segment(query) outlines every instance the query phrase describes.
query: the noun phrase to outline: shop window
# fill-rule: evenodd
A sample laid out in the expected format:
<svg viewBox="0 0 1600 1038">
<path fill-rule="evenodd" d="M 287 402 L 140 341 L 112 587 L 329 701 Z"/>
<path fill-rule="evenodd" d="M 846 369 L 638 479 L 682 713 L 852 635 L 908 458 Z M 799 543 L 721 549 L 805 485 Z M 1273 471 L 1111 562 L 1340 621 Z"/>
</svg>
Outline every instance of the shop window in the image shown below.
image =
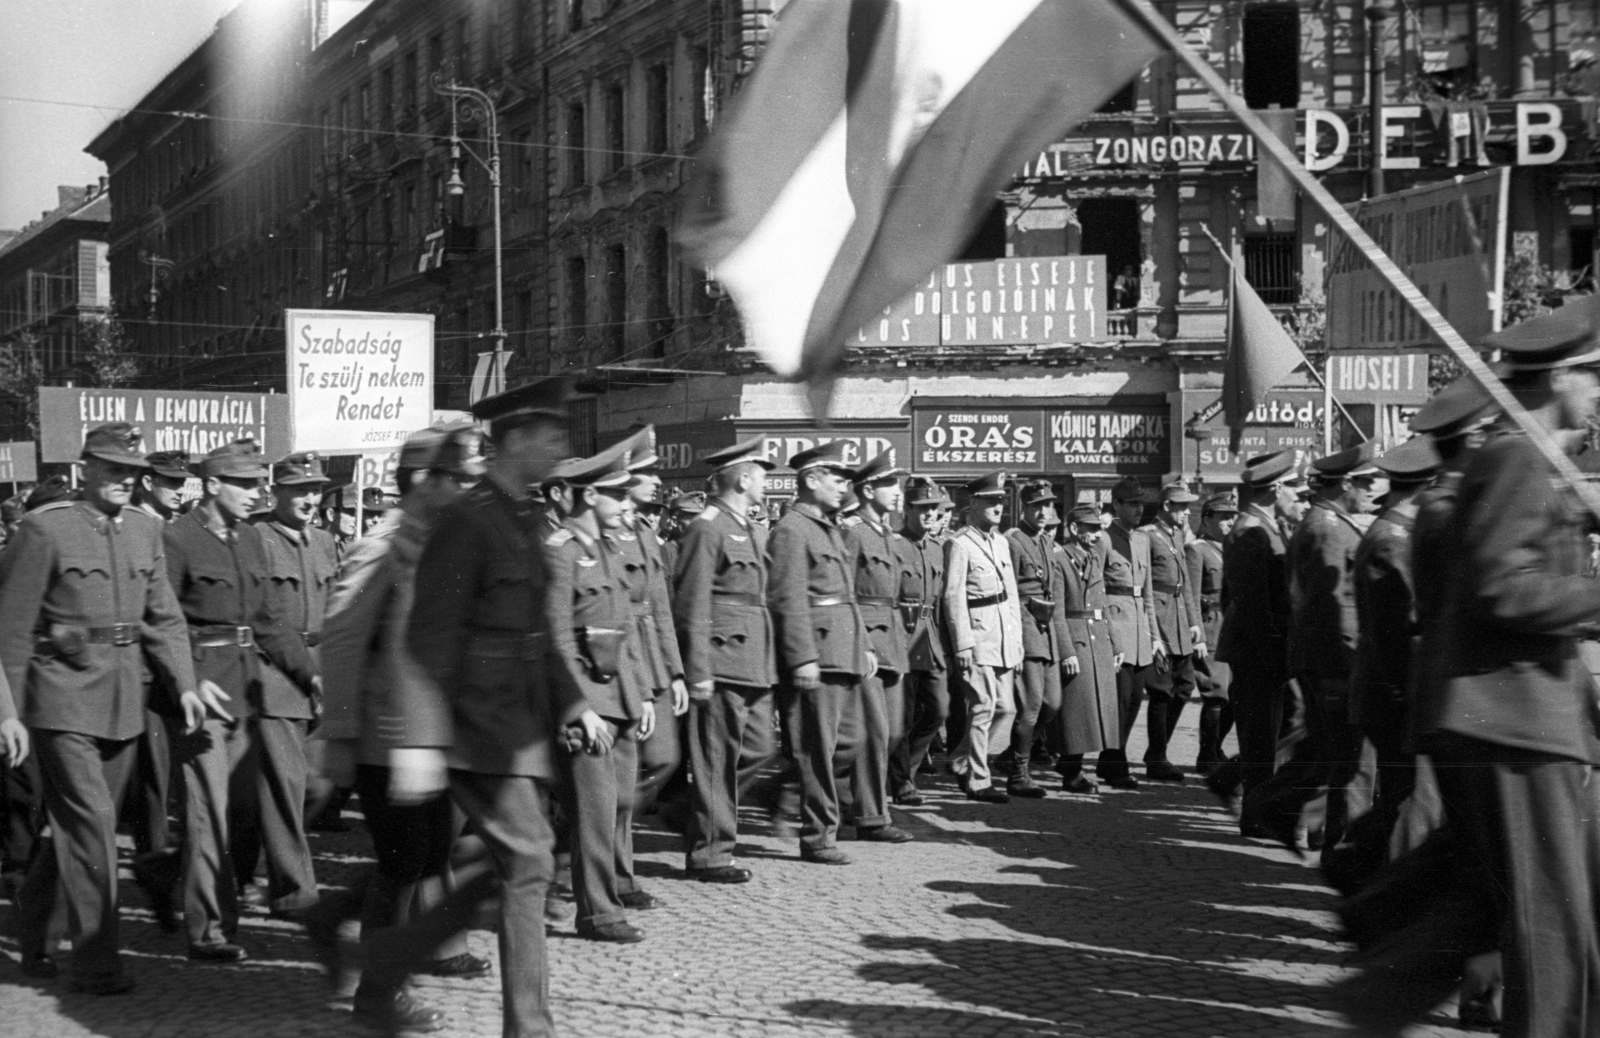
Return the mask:
<svg viewBox="0 0 1600 1038">
<path fill-rule="evenodd" d="M 581 347 L 586 339 L 588 320 L 588 303 L 587 296 L 588 284 L 586 260 L 581 255 L 567 258 L 565 266 L 566 296 L 567 301 L 566 316 L 566 340 L 572 347 Z"/>
<path fill-rule="evenodd" d="M 1266 304 L 1293 304 L 1299 301 L 1301 288 L 1300 279 L 1300 255 L 1297 237 L 1293 232 L 1282 234 L 1248 235 L 1244 238 L 1243 251 L 1246 279 Z"/>
<path fill-rule="evenodd" d="M 956 261 L 973 261 L 1005 258 L 1007 254 L 1006 243 L 1007 215 L 1005 205 L 997 199 L 991 206 L 959 255 Z"/>
<path fill-rule="evenodd" d="M 606 294 L 606 358 L 612 360 L 623 360 L 627 319 L 627 287 L 626 256 L 624 246 L 618 244 L 608 248 L 606 252 L 605 288 Z"/>
<path fill-rule="evenodd" d="M 1300 74 L 1299 63 L 1300 29 L 1298 8 L 1295 4 L 1272 3 L 1255 5 L 1246 9 L 1243 19 L 1243 91 L 1246 102 L 1252 109 L 1297 108 L 1300 96 Z"/>
<path fill-rule="evenodd" d="M 573 103 L 567 107 L 566 129 L 568 186 L 575 187 L 587 183 L 585 110 L 583 103 Z"/>
<path fill-rule="evenodd" d="M 1080 228 L 1078 253 L 1085 255 L 1102 255 L 1106 257 L 1106 275 L 1110 282 L 1108 286 L 1108 306 L 1112 309 L 1128 309 L 1138 305 L 1140 276 L 1143 263 L 1139 206 L 1137 200 L 1129 198 L 1089 198 L 1076 203 L 1077 217 Z"/>
</svg>

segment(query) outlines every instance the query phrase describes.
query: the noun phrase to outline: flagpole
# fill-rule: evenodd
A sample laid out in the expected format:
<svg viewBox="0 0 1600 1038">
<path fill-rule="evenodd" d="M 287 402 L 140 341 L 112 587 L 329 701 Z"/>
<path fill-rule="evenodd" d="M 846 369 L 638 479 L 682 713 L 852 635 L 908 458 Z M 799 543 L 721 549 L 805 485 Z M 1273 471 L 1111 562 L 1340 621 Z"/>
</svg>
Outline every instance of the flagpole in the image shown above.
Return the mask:
<svg viewBox="0 0 1600 1038">
<path fill-rule="evenodd" d="M 1331 392 L 1331 351 L 1327 362 L 1329 369 L 1326 374 L 1319 373 L 1314 362 L 1301 351 L 1305 367 L 1309 375 L 1324 391 L 1324 416 L 1331 416 L 1335 407 L 1350 426 L 1364 442 L 1368 439 L 1347 409 Z M 1230 267 L 1234 267 L 1234 261 L 1207 223 L 1197 224 Z M 1324 454 L 1332 453 L 1331 421 L 1324 420 Z"/>
<path fill-rule="evenodd" d="M 1525 433 L 1549 463 L 1595 515 L 1600 516 L 1600 487 L 1589 484 L 1544 426 L 1535 420 L 1404 272 L 1389 258 L 1353 217 L 1297 159 L 1289 145 L 1276 136 L 1229 86 L 1209 63 L 1183 41 L 1176 28 L 1156 11 L 1148 0 L 1125 0 L 1125 9 L 1138 18 L 1147 31 L 1183 61 L 1257 141 L 1261 152 L 1277 161 L 1303 191 L 1353 243 L 1390 286 L 1411 306 L 1502 411 Z"/>
</svg>

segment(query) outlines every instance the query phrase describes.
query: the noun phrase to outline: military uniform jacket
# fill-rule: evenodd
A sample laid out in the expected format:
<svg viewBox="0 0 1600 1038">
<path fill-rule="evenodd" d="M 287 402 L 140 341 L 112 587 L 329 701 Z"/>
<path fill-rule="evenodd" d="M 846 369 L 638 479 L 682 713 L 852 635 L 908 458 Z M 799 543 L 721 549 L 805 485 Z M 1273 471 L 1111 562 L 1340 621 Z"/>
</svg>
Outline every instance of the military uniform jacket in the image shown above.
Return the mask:
<svg viewBox="0 0 1600 1038">
<path fill-rule="evenodd" d="M 1381 722 L 1406 709 L 1416 618 L 1411 570 L 1411 530 L 1417 506 L 1415 498 L 1388 509 L 1376 519 L 1358 546 L 1354 564 L 1354 586 L 1359 634 L 1352 674 L 1351 722 Z"/>
<path fill-rule="evenodd" d="M 545 616 L 546 575 L 535 516 L 528 502 L 511 497 L 492 474 L 441 512 L 425 545 L 416 571 L 415 600 L 407 627 L 406 646 L 449 703 L 454 742 L 448 758 L 452 767 L 485 774 L 555 779 L 554 734 L 556 726 L 577 720 L 584 703 L 566 684 L 547 678 L 549 649 Z"/>
<path fill-rule="evenodd" d="M 638 645 L 648 679 L 647 698 L 655 699 L 669 688 L 672 680 L 683 677 L 683 667 L 673 625 L 666 570 L 660 543 L 648 526 L 641 523 L 631 529 L 625 527 L 608 533 L 607 537 L 617 549 L 622 568 L 617 572 L 627 592 L 634 621 L 638 628 Z"/>
<path fill-rule="evenodd" d="M 1423 660 L 1424 669 L 1436 668 L 1436 702 L 1431 703 L 1423 732 L 1448 731 L 1506 746 L 1548 753 L 1591 763 L 1600 763 L 1595 689 L 1577 650 L 1577 637 L 1600 622 L 1600 581 L 1584 576 L 1588 556 L 1583 511 L 1526 436 L 1504 430 L 1493 437 L 1469 459 L 1462 477 L 1452 536 L 1455 556 L 1439 622 L 1440 652 Z"/>
<path fill-rule="evenodd" d="M 901 574 L 899 553 L 895 543 L 902 538 L 885 525 L 881 526 L 862 516 L 854 516 L 842 525 L 842 537 L 852 569 L 857 604 L 881 670 L 902 674 L 908 670 L 907 647 L 903 625 L 897 613 Z"/>
<path fill-rule="evenodd" d="M 948 667 L 947 631 L 943 598 L 945 590 L 945 549 L 943 543 L 924 536 L 914 539 L 902 535 L 895 544 L 899 555 L 901 578 L 899 597 L 901 618 L 907 641 L 908 666 L 911 671 L 942 672 Z"/>
<path fill-rule="evenodd" d="M 606 719 L 620 723 L 636 721 L 643 716 L 643 703 L 654 700 L 648 665 L 640 644 L 640 632 L 624 571 L 623 553 L 610 530 L 596 540 L 570 523 L 544 540 L 544 549 L 549 581 L 546 612 L 549 629 L 554 680 L 564 688 L 568 697 L 580 696 L 587 707 Z M 594 667 L 598 640 L 614 630 L 621 645 L 616 655 L 617 673 L 608 679 L 597 676 Z"/>
<path fill-rule="evenodd" d="M 1060 719 L 1066 753 L 1088 753 L 1107 748 L 1120 748 L 1121 738 L 1114 653 L 1107 621 L 1107 599 L 1104 589 L 1104 547 L 1091 551 L 1075 543 L 1057 548 L 1064 565 L 1062 607 L 1065 628 L 1072 655 L 1078 659 L 1079 673 L 1074 676 L 1062 675 L 1063 692 Z M 1100 617 L 1077 615 L 1098 612 Z"/>
<path fill-rule="evenodd" d="M 674 580 L 673 609 L 683 655 L 685 679 L 691 686 L 708 681 L 764 689 L 777 684 L 772 617 L 766 606 L 768 592 L 767 531 L 713 503 L 688 524 L 676 546 L 679 561 Z"/>
<path fill-rule="evenodd" d="M 316 667 L 303 638 L 276 609 L 269 591 L 269 569 L 260 529 L 244 522 L 231 527 L 231 538 L 225 541 L 206 526 L 199 508 L 166 525 L 163 532 L 169 578 L 189 628 L 197 678 L 213 680 L 233 697 L 227 708 L 236 716 L 253 711 L 271 717 L 310 718 L 310 695 Z M 254 647 L 231 644 L 203 647 L 195 643 L 211 637 L 229 638 L 233 629 L 252 628 Z M 262 684 L 263 661 L 277 667 L 289 681 L 269 687 Z"/>
<path fill-rule="evenodd" d="M 1259 504 L 1243 505 L 1233 528 L 1223 542 L 1223 580 L 1222 605 L 1224 617 L 1215 651 L 1217 660 L 1233 664 L 1271 666 L 1275 675 L 1287 667 L 1287 643 L 1290 608 L 1287 563 L 1287 542 L 1273 515 Z"/>
<path fill-rule="evenodd" d="M 291 631 L 299 632 L 310 649 L 313 660 L 321 664 L 316 645 L 320 642 L 329 591 L 339 566 L 338 549 L 332 536 L 323 530 L 306 527 L 305 536 L 267 517 L 254 523 L 260 532 L 268 563 L 267 591 L 274 611 Z M 297 712 L 272 714 L 285 717 L 311 717 L 310 704 L 277 668 L 267 667 L 262 672 L 263 700 Z M 393 529 L 393 523 L 386 521 L 380 529 L 387 531 Z"/>
<path fill-rule="evenodd" d="M 1353 576 L 1356 552 L 1365 531 L 1346 511 L 1333 503 L 1320 501 L 1313 504 L 1288 543 L 1288 560 L 1292 614 L 1289 645 L 1291 673 L 1311 672 L 1328 679 L 1349 678 L 1358 633 Z"/>
<path fill-rule="evenodd" d="M 769 571 L 768 602 L 774 624 L 779 669 L 785 676 L 804 664 L 816 662 L 822 671 L 867 677 L 870 642 L 854 596 L 853 573 L 848 563 L 849 555 L 836 523 L 812 504 L 801 502 L 793 506 L 773 527 L 769 540 Z"/>
<path fill-rule="evenodd" d="M 1214 650 L 1218 644 L 1223 619 L 1222 596 L 1224 565 L 1224 553 L 1220 543 L 1201 537 L 1187 540 L 1184 546 L 1188 575 L 1188 587 L 1191 603 L 1195 606 L 1204 637 L 1207 647 Z"/>
<path fill-rule="evenodd" d="M 1199 625 L 1199 618 L 1192 606 L 1185 545 L 1190 538 L 1186 530 L 1157 521 L 1140 528 L 1145 534 L 1150 546 L 1151 598 L 1156 624 L 1155 629 L 1169 655 L 1175 658 L 1192 654 L 1195 646 L 1190 629 Z"/>
<path fill-rule="evenodd" d="M 126 507 L 115 521 L 87 502 L 73 501 L 42 507 L 22 520 L 0 562 L 0 655 L 10 695 L 0 688 L 0 720 L 19 716 L 26 726 L 120 740 L 136 737 L 145 727 L 146 663 L 162 676 L 161 689 L 182 691 L 196 688 L 185 624 L 167 576 L 160 523 L 139 510 Z M 89 638 L 87 630 L 131 624 L 126 646 Z"/>
<path fill-rule="evenodd" d="M 1061 608 L 1059 592 L 1053 579 L 1050 555 L 1053 547 L 1047 536 L 1036 530 L 1028 531 L 1019 526 L 1006 532 L 1019 601 L 1024 658 L 1059 661 L 1062 643 L 1058 621 Z"/>
<path fill-rule="evenodd" d="M 1010 669 L 1018 668 L 1023 660 L 1022 621 L 1018 594 L 1008 540 L 997 531 L 985 534 L 967 525 L 947 542 L 945 605 L 951 644 L 956 653 L 973 650 L 975 664 Z"/>
<path fill-rule="evenodd" d="M 1453 575 L 1453 564 L 1459 550 L 1454 546 L 1453 524 L 1462 476 L 1460 471 L 1447 471 L 1438 476 L 1433 484 L 1416 496 L 1417 511 L 1411 531 L 1411 570 L 1417 633 L 1417 641 L 1410 678 L 1412 737 L 1418 735 L 1419 724 L 1429 715 L 1429 709 L 1418 704 L 1434 703 L 1438 697 L 1434 688 L 1440 673 L 1439 667 L 1426 665 L 1442 651 L 1443 631 L 1439 630 L 1446 590 Z"/>
<path fill-rule="evenodd" d="M 1141 668 L 1153 662 L 1154 642 L 1157 636 L 1157 623 L 1154 609 L 1149 538 L 1142 530 L 1125 528 L 1118 520 L 1104 533 L 1108 548 L 1105 567 L 1105 579 L 1109 621 L 1114 652 L 1123 656 L 1123 664 Z"/>
</svg>

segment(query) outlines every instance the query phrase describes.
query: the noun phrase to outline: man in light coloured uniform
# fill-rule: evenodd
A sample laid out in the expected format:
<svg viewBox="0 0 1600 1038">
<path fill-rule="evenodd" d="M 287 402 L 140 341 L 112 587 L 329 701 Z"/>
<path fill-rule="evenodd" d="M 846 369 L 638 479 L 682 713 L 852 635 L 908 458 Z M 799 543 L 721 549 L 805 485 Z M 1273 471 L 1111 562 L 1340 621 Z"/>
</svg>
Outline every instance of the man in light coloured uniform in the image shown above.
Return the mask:
<svg viewBox="0 0 1600 1038">
<path fill-rule="evenodd" d="M 1023 662 L 1020 606 L 1008 543 L 998 530 L 1004 507 L 1004 472 L 996 472 L 968 483 L 968 524 L 950 540 L 947 550 L 945 609 L 958 670 L 968 703 L 968 726 L 954 764 L 968 798 L 992 804 L 1009 802 L 1008 794 L 992 786 L 988 760 L 1009 745 L 1012 720 L 1015 715 L 1014 677 Z"/>
</svg>

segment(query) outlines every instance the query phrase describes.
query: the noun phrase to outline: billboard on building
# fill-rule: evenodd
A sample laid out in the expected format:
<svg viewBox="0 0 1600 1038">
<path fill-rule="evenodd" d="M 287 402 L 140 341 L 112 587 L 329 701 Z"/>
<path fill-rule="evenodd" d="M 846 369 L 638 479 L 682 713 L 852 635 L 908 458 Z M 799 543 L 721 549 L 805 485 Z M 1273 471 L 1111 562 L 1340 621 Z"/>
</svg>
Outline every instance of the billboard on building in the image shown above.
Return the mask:
<svg viewBox="0 0 1600 1038">
<path fill-rule="evenodd" d="M 1354 203 L 1349 209 L 1361 225 L 1465 339 L 1472 343 L 1500 327 L 1506 244 L 1506 223 L 1510 168 L 1502 168 Z M 1331 229 L 1326 284 L 1327 308 L 1327 343 L 1332 350 L 1443 349 L 1443 345 L 1411 307 L 1337 228 Z"/>
<path fill-rule="evenodd" d="M 1311 460 L 1322 454 L 1321 424 L 1325 402 L 1321 388 L 1278 388 L 1274 388 L 1248 417 L 1238 451 L 1230 449 L 1230 431 L 1223 420 L 1220 389 L 1183 391 L 1180 406 L 1184 424 L 1182 472 L 1186 477 L 1196 473 L 1209 482 L 1236 483 L 1247 458 L 1288 449 L 1296 451 L 1296 470 L 1303 472 Z"/>
<path fill-rule="evenodd" d="M 997 470 L 1020 474 L 1046 474 L 1160 476 L 1170 471 L 1170 408 L 1165 401 L 1072 400 L 1012 406 L 1004 400 L 913 400 L 911 471 L 919 473 L 977 474 Z"/>
<path fill-rule="evenodd" d="M 238 438 L 253 438 L 270 459 L 290 453 L 288 396 L 273 394 L 174 391 L 113 388 L 40 387 L 40 457 L 51 464 L 78 460 L 86 432 L 101 424 L 122 421 L 139 427 L 145 452 L 181 451 L 197 456 Z"/>
<path fill-rule="evenodd" d="M 31 482 L 37 480 L 36 445 L 33 441 L 14 441 L 12 442 L 0 442 L 0 483 Z"/>
<path fill-rule="evenodd" d="M 1106 323 L 1108 289 L 1105 256 L 1024 257 L 948 264 L 933 271 L 915 291 L 885 309 L 878 319 L 858 330 L 850 345 L 873 346 L 1009 345 L 1037 343 L 1098 342 L 1110 338 Z"/>
<path fill-rule="evenodd" d="M 1419 405 L 1429 399 L 1428 372 L 1429 355 L 1425 353 L 1347 352 L 1331 356 L 1328 366 L 1329 384 L 1334 396 L 1346 404 L 1374 404 Z"/>
<path fill-rule="evenodd" d="M 287 362 L 292 450 L 340 454 L 384 452 L 398 448 L 410 433 L 430 423 L 434 399 L 434 315 L 371 312 L 287 309 Z"/>
</svg>

